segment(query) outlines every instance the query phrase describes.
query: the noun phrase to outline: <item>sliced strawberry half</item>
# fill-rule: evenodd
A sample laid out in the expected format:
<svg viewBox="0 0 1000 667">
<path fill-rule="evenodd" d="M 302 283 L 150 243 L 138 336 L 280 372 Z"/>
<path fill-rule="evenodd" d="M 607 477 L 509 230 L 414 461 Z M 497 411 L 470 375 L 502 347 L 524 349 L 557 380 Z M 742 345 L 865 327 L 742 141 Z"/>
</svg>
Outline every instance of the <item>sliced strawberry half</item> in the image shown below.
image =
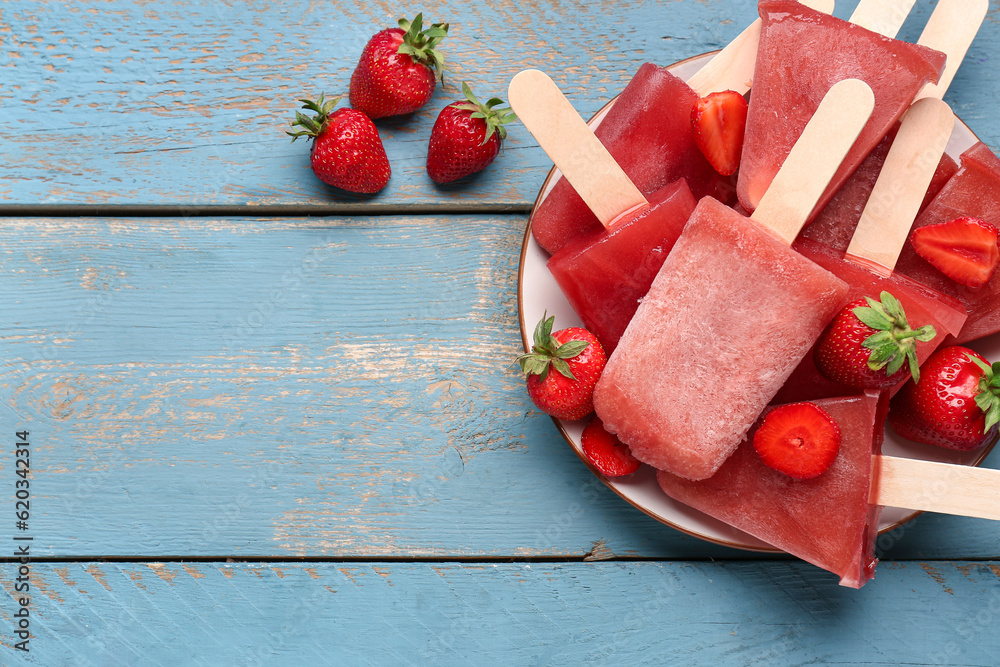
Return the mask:
<svg viewBox="0 0 1000 667">
<path fill-rule="evenodd" d="M 584 453 L 593 465 L 603 474 L 608 477 L 617 477 L 630 474 L 640 468 L 640 463 L 631 453 L 627 446 L 614 435 L 605 430 L 602 421 L 595 415 L 584 429 L 581 436 L 581 443 Z"/>
<path fill-rule="evenodd" d="M 799 480 L 811 479 L 825 472 L 835 460 L 840 449 L 841 435 L 839 426 L 826 412 L 813 403 L 804 402 L 779 406 L 768 413 L 753 437 L 753 446 L 764 463 L 772 468 Z"/>
<path fill-rule="evenodd" d="M 709 162 L 718 173 L 725 176 L 733 175 L 738 170 L 744 139 L 748 106 L 744 97 L 735 91 L 729 90 L 710 94 L 697 100 L 693 106 L 691 119 L 694 136 L 697 145 Z"/>
<path fill-rule="evenodd" d="M 917 254 L 951 279 L 965 286 L 979 287 L 988 282 L 1000 261 L 1000 251 L 997 227 L 981 219 L 970 217 L 962 217 L 949 221 L 920 227 L 911 232 L 910 241 Z"/>
</svg>

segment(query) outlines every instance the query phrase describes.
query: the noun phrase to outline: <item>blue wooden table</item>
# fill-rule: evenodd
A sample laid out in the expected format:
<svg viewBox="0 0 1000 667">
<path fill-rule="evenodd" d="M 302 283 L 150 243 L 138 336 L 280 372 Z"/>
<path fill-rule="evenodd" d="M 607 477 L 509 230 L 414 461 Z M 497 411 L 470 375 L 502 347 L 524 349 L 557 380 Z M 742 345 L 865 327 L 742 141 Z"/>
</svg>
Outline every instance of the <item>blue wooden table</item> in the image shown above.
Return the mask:
<svg viewBox="0 0 1000 667">
<path fill-rule="evenodd" d="M 622 501 L 593 476 L 527 398 L 511 360 L 522 350 L 516 298 L 519 253 L 531 205 L 551 163 L 520 124 L 513 126 L 503 155 L 485 173 L 452 186 L 435 186 L 424 173 L 427 137 L 436 116 L 468 80 L 480 96 L 504 95 L 511 75 L 528 66 L 546 69 L 587 117 L 622 88 L 642 61 L 666 64 L 722 47 L 756 16 L 746 0 L 638 0 L 604 3 L 403 4 L 295 2 L 8 0 L 0 8 L 0 426 L 4 443 L 0 492 L 9 499 L 1 525 L 0 665 L 638 664 L 997 664 L 1000 653 L 1000 524 L 927 513 L 880 539 L 878 577 L 859 591 L 840 588 L 832 575 L 787 557 L 723 548 L 667 528 Z M 407 118 L 378 121 L 393 170 L 389 186 L 375 197 L 350 196 L 322 185 L 309 171 L 306 145 L 283 134 L 301 96 L 344 93 L 359 52 L 371 34 L 423 9 L 426 19 L 450 21 L 447 81 L 428 107 Z M 1000 150 L 1000 5 L 991 0 L 990 13 L 946 99 L 983 141 Z M 23 431 L 30 442 L 30 518 L 22 530 L 16 525 L 16 442 Z M 915 40 L 933 4 L 921 0 L 900 35 Z M 846 19 L 856 1 L 843 0 L 834 13 Z"/>
</svg>

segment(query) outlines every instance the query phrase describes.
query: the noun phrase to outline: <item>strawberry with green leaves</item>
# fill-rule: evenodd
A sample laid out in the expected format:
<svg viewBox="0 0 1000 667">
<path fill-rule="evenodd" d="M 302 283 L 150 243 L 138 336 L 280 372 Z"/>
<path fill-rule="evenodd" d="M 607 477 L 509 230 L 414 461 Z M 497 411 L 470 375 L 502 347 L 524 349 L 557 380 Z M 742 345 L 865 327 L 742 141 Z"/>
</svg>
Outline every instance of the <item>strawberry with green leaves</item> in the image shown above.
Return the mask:
<svg viewBox="0 0 1000 667">
<path fill-rule="evenodd" d="M 920 380 L 916 382 L 909 382 L 891 399 L 888 421 L 895 432 L 906 439 L 961 451 L 976 450 L 996 438 L 1000 419 L 1000 361 L 990 365 L 985 358 L 968 348 L 961 346 L 950 346 L 936 350 L 924 363 Z"/>
<path fill-rule="evenodd" d="M 315 115 L 307 115 L 298 110 L 293 125 L 304 129 L 286 133 L 291 136 L 293 142 L 302 135 L 313 139 L 310 157 L 312 170 L 323 182 L 348 191 L 359 193 L 375 193 L 387 186 L 391 173 L 391 168 L 379 134 L 373 122 L 362 112 L 350 108 L 334 109 L 340 98 L 325 100 L 322 93 L 316 101 L 302 100 L 304 108 Z"/>
<path fill-rule="evenodd" d="M 818 369 L 827 379 L 857 388 L 879 389 L 896 385 L 905 379 L 907 370 L 915 380 L 920 376 L 915 342 L 928 342 L 936 336 L 935 328 L 931 324 L 912 329 L 907 320 L 903 307 L 893 295 L 883 290 L 878 300 L 867 297 L 851 302 L 837 314 L 818 340 L 814 352 L 814 360 Z"/>
<path fill-rule="evenodd" d="M 437 23 L 424 30 L 421 14 L 417 14 L 412 22 L 402 18 L 398 22 L 399 27 L 382 30 L 373 36 L 366 45 L 351 77 L 349 94 L 352 107 L 365 113 L 372 119 L 411 113 L 422 107 L 430 100 L 443 73 L 444 59 L 437 47 L 446 36 L 449 28 L 448 23 Z"/>
<path fill-rule="evenodd" d="M 498 98 L 492 98 L 484 104 L 477 100 L 467 83 L 463 82 L 462 87 L 466 99 L 447 105 L 440 113 L 433 127 L 429 142 L 426 168 L 431 179 L 438 183 L 448 183 L 486 168 L 497 156 L 507 133 L 505 125 L 517 118 L 510 108 L 497 108 L 504 102 Z"/>
<path fill-rule="evenodd" d="M 594 388 L 605 366 L 607 358 L 602 346 L 593 334 L 581 327 L 572 327 L 552 332 L 555 317 L 544 316 L 534 330 L 534 343 L 530 352 L 520 356 L 517 360 L 526 379 L 529 396 L 539 409 L 553 417 L 565 420 L 575 420 L 582 419 L 593 411 L 593 394 Z"/>
</svg>

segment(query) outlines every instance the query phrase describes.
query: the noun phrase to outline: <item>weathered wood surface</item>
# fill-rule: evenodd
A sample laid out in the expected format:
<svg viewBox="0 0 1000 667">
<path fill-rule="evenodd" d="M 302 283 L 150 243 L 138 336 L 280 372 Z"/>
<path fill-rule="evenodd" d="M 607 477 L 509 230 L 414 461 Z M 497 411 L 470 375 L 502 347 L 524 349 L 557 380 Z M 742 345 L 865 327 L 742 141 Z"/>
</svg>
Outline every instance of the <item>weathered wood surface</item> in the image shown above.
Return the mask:
<svg viewBox="0 0 1000 667">
<path fill-rule="evenodd" d="M 32 432 L 31 528 L 15 532 L 12 502 L 0 526 L 0 582 L 9 595 L 0 606 L 0 665 L 208 664 L 890 663 L 995 665 L 1000 525 L 980 520 L 926 515 L 879 539 L 879 576 L 860 592 L 839 588 L 829 574 L 790 559 L 724 549 L 668 529 L 627 505 L 597 481 L 529 402 L 509 362 L 521 348 L 516 309 L 517 261 L 526 215 L 550 163 L 524 129 L 515 126 L 501 162 L 477 178 L 441 189 L 422 171 L 426 140 L 437 113 L 468 79 L 480 94 L 501 93 L 512 74 L 529 65 L 549 71 L 585 116 L 597 110 L 644 60 L 665 63 L 721 47 L 754 17 L 753 4 L 739 0 L 475 5 L 451 1 L 429 8 L 347 2 L 43 2 L 9 0 L 0 14 L 0 279 L 0 438 Z M 372 198 L 352 197 L 321 185 L 308 171 L 306 146 L 282 135 L 298 97 L 320 91 L 341 92 L 368 35 L 420 10 L 453 23 L 447 44 L 453 70 L 430 106 L 409 118 L 379 122 L 395 173 L 387 191 Z M 992 0 L 990 13 L 946 99 L 983 140 L 998 148 L 1000 4 Z M 16 536 L 33 536 L 32 654 L 15 653 Z M 933 3 L 921 0 L 901 36 L 915 40 Z M 13 454 L 4 450 L 0 491 L 13 498 Z M 846 0 L 835 13 L 846 18 L 856 3 Z M 358 215 L 308 218 L 302 212 Z"/>
<path fill-rule="evenodd" d="M 527 66 L 547 70 L 583 114 L 588 116 L 619 91 L 643 60 L 666 64 L 722 47 L 756 17 L 754 3 L 743 0 L 531 3 L 514 1 L 482 5 L 450 1 L 430 7 L 337 1 L 313 5 L 293 0 L 254 3 L 182 0 L 88 2 L 9 0 L 0 13 L 0 72 L 0 208 L 9 212 L 41 206 L 79 208 L 168 206 L 188 210 L 209 207 L 305 207 L 309 210 L 394 209 L 399 206 L 526 208 L 532 203 L 550 163 L 523 127 L 513 126 L 504 156 L 485 173 L 454 186 L 436 187 L 424 173 L 427 140 L 438 111 L 460 95 L 460 82 L 467 79 L 481 96 L 504 95 L 510 76 Z M 451 65 L 445 84 L 428 107 L 408 117 L 378 122 L 394 172 L 389 187 L 376 197 L 356 197 L 325 186 L 310 174 L 305 142 L 290 143 L 284 133 L 299 99 L 320 92 L 345 93 L 353 67 L 369 35 L 423 9 L 430 20 L 450 20 L 452 28 L 444 46 Z M 1000 130 L 994 110 L 1000 106 L 1000 4 L 992 0 L 991 11 L 945 99 L 989 145 L 1000 146 Z M 933 3 L 921 0 L 900 35 L 915 41 Z M 840 2 L 834 14 L 847 18 L 856 2 Z"/>
<path fill-rule="evenodd" d="M 546 556 L 647 557 L 752 556 L 706 545 L 650 520 L 606 490 L 564 444 L 551 422 L 534 409 L 511 362 L 521 348 L 515 299 L 519 245 L 526 217 L 508 216 L 272 218 L 36 218 L 6 219 L 0 227 L 0 297 L 7 319 L 0 340 L 0 420 L 7 438 L 21 428 L 31 432 L 34 553 L 42 557 L 255 557 Z M 925 517 L 885 541 L 890 557 L 986 558 L 996 556 L 1000 523 L 950 517 Z"/>
<path fill-rule="evenodd" d="M 1000 645 L 995 629 L 1000 615 L 1000 570 L 994 562 L 893 563 L 883 566 L 876 579 L 859 592 L 838 587 L 829 575 L 799 563 L 360 564 L 352 563 L 82 563 L 36 564 L 31 654 L 16 656 L 6 637 L 0 640 L 0 661 L 29 665 L 353 665 L 504 664 L 719 665 L 884 664 L 994 666 Z M 13 578 L 3 571 L 0 583 L 9 589 Z"/>
</svg>

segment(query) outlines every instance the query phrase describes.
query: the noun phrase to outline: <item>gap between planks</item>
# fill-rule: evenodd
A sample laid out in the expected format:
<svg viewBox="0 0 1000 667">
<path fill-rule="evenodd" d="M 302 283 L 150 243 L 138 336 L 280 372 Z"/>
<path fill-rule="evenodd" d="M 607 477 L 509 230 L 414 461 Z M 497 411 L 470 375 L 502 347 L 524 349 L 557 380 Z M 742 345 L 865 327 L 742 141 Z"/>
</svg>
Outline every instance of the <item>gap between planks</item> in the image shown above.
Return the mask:
<svg viewBox="0 0 1000 667">
<path fill-rule="evenodd" d="M 223 217 L 243 218 L 282 217 L 367 216 L 409 216 L 435 214 L 461 215 L 472 214 L 530 214 L 534 204 L 471 203 L 467 202 L 448 204 L 382 204 L 367 202 L 338 202 L 321 205 L 209 205 L 202 206 L 182 205 L 86 205 L 68 204 L 32 205 L 0 205 L 0 217 L 27 218 L 31 217 L 116 218 L 156 217 L 161 218 Z"/>
<path fill-rule="evenodd" d="M 251 563 L 341 564 L 406 564 L 410 563 L 447 564 L 451 563 L 464 564 L 607 563 L 706 563 L 742 563 L 754 561 L 792 561 L 800 559 L 783 553 L 748 552 L 746 556 L 719 557 L 715 556 L 696 557 L 692 556 L 663 557 L 619 556 L 604 558 L 594 558 L 587 554 L 579 556 L 538 556 L 534 557 L 484 556 L 456 556 L 452 557 L 428 556 L 334 556 L 328 557 L 306 556 L 140 556 L 94 556 L 30 557 L 32 563 L 66 564 L 75 563 Z M 1000 562 L 1000 556 L 993 557 L 941 558 L 883 558 L 881 562 L 974 562 L 978 563 Z M 0 564 L 15 564 L 21 562 L 20 558 L 1 557 Z"/>
</svg>

